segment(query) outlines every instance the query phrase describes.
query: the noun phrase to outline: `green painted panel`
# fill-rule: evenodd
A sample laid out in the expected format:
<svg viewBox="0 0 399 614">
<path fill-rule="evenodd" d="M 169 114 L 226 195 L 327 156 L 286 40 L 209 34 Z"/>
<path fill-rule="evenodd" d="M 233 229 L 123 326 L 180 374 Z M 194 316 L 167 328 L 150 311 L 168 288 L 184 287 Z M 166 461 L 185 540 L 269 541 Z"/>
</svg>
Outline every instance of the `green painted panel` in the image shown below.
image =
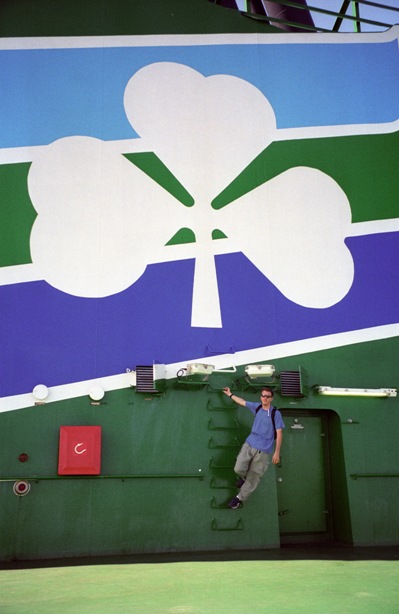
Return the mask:
<svg viewBox="0 0 399 614">
<path fill-rule="evenodd" d="M 351 204 L 353 222 L 357 222 L 378 219 L 398 217 L 399 176 L 397 170 L 397 153 L 399 141 L 399 132 L 389 134 L 283 141 L 273 143 L 252 162 L 212 203 L 217 210 L 242 195 L 292 167 L 305 166 L 318 169 L 332 177 L 344 190 Z M 376 208 L 376 197 L 378 197 L 378 212 Z"/>
<path fill-rule="evenodd" d="M 0 165 L 0 198 L 1 214 L 0 237 L 0 266 L 7 266 L 27 263 L 31 262 L 29 243 L 29 239 L 32 225 L 36 217 L 36 213 L 32 206 L 27 189 L 27 177 L 30 164 L 12 164 L 8 165 Z"/>
<path fill-rule="evenodd" d="M 166 245 L 184 244 L 189 243 L 195 243 L 196 239 L 194 232 L 188 228 L 181 228 L 171 239 Z"/>
<path fill-rule="evenodd" d="M 252 20 L 244 17 L 237 11 L 228 10 L 204 0 L 56 0 L 17 0 L 2 0 L 0 8 L 0 36 L 74 36 L 156 34 L 200 33 L 241 32 L 279 32 L 262 21 Z"/>
<path fill-rule="evenodd" d="M 368 545 L 376 543 L 384 545 L 390 545 L 399 543 L 398 503 L 399 499 L 399 477 L 388 477 L 393 471 L 393 466 L 386 477 L 373 477 L 373 472 L 367 477 L 351 480 L 351 496 L 353 504 L 354 530 L 353 538 L 355 545 Z"/>
<path fill-rule="evenodd" d="M 131 389 L 107 393 L 103 405 L 91 405 L 88 396 L 2 414 L 2 428 L 0 432 L 0 458 L 3 478 L 24 477 L 31 482 L 31 490 L 25 497 L 17 497 L 12 491 L 13 481 L 1 482 L 0 558 L 27 559 L 141 552 L 213 550 L 275 547 L 279 544 L 274 467 L 268 473 L 250 504 L 236 512 L 227 508 L 227 502 L 235 495 L 233 465 L 237 447 L 231 448 L 226 438 L 231 437 L 231 422 L 240 445 L 245 438 L 250 426 L 250 413 L 225 403 L 224 395 L 207 389 L 191 391 L 171 387 L 164 396 L 154 397 L 137 394 Z M 59 429 L 60 425 L 102 425 L 102 477 L 57 477 Z M 209 400 L 216 401 L 223 408 L 216 413 L 209 410 Z M 28 461 L 22 464 L 18 458 L 22 451 L 28 455 Z M 217 447 L 213 448 L 208 443 L 212 436 Z M 211 428 L 217 423 L 217 431 Z"/>
<path fill-rule="evenodd" d="M 151 152 L 147 152 L 143 153 L 124 154 L 125 157 L 158 183 L 174 196 L 178 200 L 187 207 L 194 205 L 194 199 L 155 154 Z"/>
<path fill-rule="evenodd" d="M 281 467 L 277 468 L 277 485 L 280 525 L 280 534 L 325 532 L 327 528 L 326 519 L 326 497 L 325 474 L 323 448 L 324 438 L 322 434 L 322 419 L 318 417 L 296 417 L 292 416 L 288 418 L 284 417 L 286 425 L 284 432 L 284 449 L 282 455 Z"/>
<path fill-rule="evenodd" d="M 334 418 L 329 454 L 331 459 L 332 520 L 335 539 L 357 544 L 399 543 L 399 518 L 395 512 L 399 495 L 397 478 L 352 479 L 351 474 L 393 472 L 398 467 L 397 439 L 388 435 L 398 429 L 398 399 L 354 399 L 321 397 L 312 390 L 315 384 L 360 386 L 391 386 L 396 381 L 398 340 L 396 338 L 292 356 L 274 360 L 278 369 L 305 368 L 309 376 L 310 396 L 288 401 L 275 393 L 276 405 L 283 409 L 286 426 L 282 452 L 283 470 L 287 470 L 288 500 L 277 505 L 276 469 L 271 466 L 256 492 L 241 510 L 230 511 L 225 504 L 235 494 L 233 466 L 239 448 L 251 428 L 252 414 L 236 406 L 220 392 L 222 380 L 212 380 L 210 387 L 186 389 L 168 380 L 165 394 L 157 397 L 137 394 L 132 388 L 107 393 L 101 405 L 91 405 L 88 396 L 0 414 L 0 475 L 31 478 L 31 493 L 19 498 L 12 492 L 12 482 L 0 483 L 0 558 L 45 558 L 50 556 L 79 556 L 99 553 L 154 552 L 159 550 L 223 550 L 236 548 L 265 548 L 279 545 L 279 511 L 299 505 L 299 524 L 286 527 L 285 531 L 324 530 L 318 514 L 324 507 L 324 455 L 320 449 L 320 413 Z M 102 476 L 136 475 L 136 478 L 35 480 L 35 476 L 56 477 L 60 425 L 101 425 L 103 429 Z M 317 410 L 318 418 L 298 415 L 307 427 L 304 432 L 289 429 L 301 408 L 302 413 Z M 239 366 L 236 374 L 214 375 L 223 379 L 223 384 L 234 386 L 245 367 Z M 252 388 L 239 393 L 247 399 L 257 401 L 259 393 Z M 172 477 L 177 474 L 197 475 L 201 468 L 204 479 Z M 25 452 L 29 460 L 22 464 L 17 457 Z M 146 475 L 169 474 L 171 477 L 141 477 Z M 282 521 L 292 523 L 288 513 Z"/>
</svg>

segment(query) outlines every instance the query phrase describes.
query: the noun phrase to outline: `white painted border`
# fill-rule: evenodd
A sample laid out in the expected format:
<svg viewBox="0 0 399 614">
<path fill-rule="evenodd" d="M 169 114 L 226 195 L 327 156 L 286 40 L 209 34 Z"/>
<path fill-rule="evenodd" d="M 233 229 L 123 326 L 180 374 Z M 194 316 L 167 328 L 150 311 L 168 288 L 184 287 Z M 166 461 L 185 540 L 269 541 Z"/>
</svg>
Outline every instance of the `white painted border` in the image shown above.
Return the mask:
<svg viewBox="0 0 399 614">
<path fill-rule="evenodd" d="M 391 28 L 382 32 L 360 33 L 290 33 L 229 33 L 215 34 L 143 35 L 111 36 L 34 37 L 8 38 L 0 39 L 0 50 L 59 49 L 84 48 L 139 47 L 183 46 L 226 45 L 301 44 L 334 44 L 373 43 L 390 42 L 399 38 L 399 26 L 395 25 Z"/>
<path fill-rule="evenodd" d="M 277 128 L 274 133 L 274 137 L 273 142 L 321 138 L 335 138 L 349 136 L 355 136 L 385 134 L 390 134 L 399 131 L 399 119 L 391 122 L 371 124 L 352 124 L 321 126 L 302 127 L 294 128 Z M 10 164 L 27 163 L 32 162 L 35 158 L 48 145 L 40 145 L 36 146 L 30 146 L 6 148 L 0 149 L 0 164 Z M 103 141 L 104 146 L 115 151 L 116 153 L 125 154 L 141 152 L 150 152 L 154 150 L 152 144 L 138 137 L 139 138 L 117 140 L 113 141 Z"/>
<path fill-rule="evenodd" d="M 194 358 L 187 361 L 166 365 L 166 379 L 175 378 L 179 369 L 187 367 L 187 363 L 200 362 L 214 365 L 216 369 L 226 369 L 230 367 L 276 360 L 291 356 L 299 355 L 351 345 L 390 338 L 399 337 L 399 323 L 322 336 L 314 338 L 256 348 L 231 354 Z M 135 380 L 135 372 L 127 372 L 123 374 L 52 387 L 45 404 L 89 395 L 90 388 L 94 385 L 99 385 L 107 392 L 131 387 Z M 18 395 L 0 398 L 0 413 L 34 406 L 35 402 L 32 393 Z M 386 382 L 386 387 L 396 387 L 396 382 Z M 131 368 L 127 364 L 127 369 Z M 36 409 L 40 411 L 40 406 Z"/>
</svg>

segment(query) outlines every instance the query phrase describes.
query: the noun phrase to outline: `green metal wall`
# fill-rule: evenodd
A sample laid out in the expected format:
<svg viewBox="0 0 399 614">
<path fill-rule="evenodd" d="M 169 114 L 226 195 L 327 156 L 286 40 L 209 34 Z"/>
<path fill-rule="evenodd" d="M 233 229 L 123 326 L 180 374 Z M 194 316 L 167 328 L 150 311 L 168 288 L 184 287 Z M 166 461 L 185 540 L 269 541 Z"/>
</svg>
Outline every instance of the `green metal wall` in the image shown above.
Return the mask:
<svg viewBox="0 0 399 614">
<path fill-rule="evenodd" d="M 74 36 L 156 34 L 202 33 L 245 32 L 279 32 L 274 28 L 252 19 L 242 18 L 237 11 L 231 11 L 210 3 L 206 0 L 59 0 L 18 0 L 2 0 L 1 8 L 0 36 L 12 37 L 35 36 Z"/>
<path fill-rule="evenodd" d="M 243 372 L 234 375 L 214 374 L 208 385 L 187 389 L 171 380 L 164 394 L 155 396 L 138 393 L 133 388 L 107 393 L 100 405 L 92 405 L 88 396 L 2 414 L 0 441 L 2 476 L 1 489 L 1 531 L 0 552 L 3 559 L 26 559 L 118 553 L 270 548 L 280 546 L 276 469 L 271 467 L 257 491 L 242 509 L 233 512 L 225 507 L 228 499 L 235 494 L 233 468 L 235 456 L 251 425 L 251 413 L 233 404 L 219 389 L 224 385 L 236 386 Z M 275 403 L 283 410 L 285 423 L 285 445 L 289 442 L 291 420 L 297 416 L 326 415 L 328 423 L 328 465 L 330 488 L 329 528 L 321 540 L 358 544 L 397 544 L 399 540 L 399 522 L 396 510 L 399 491 L 397 432 L 399 423 L 397 399 L 362 399 L 320 397 L 312 390 L 315 384 L 327 381 L 331 385 L 380 387 L 396 378 L 395 358 L 398 348 L 398 340 L 385 340 L 282 359 L 277 366 L 281 369 L 306 368 L 309 374 L 310 393 L 305 398 L 288 400 L 276 394 Z M 57 477 L 59 430 L 60 425 L 102 425 L 103 435 L 101 477 Z M 295 466 L 288 465 L 288 475 L 294 471 L 297 484 L 296 505 L 304 510 L 311 504 L 306 495 L 306 458 L 298 457 Z M 12 487 L 16 478 L 27 478 L 32 490 L 25 496 L 15 496 Z M 238 392 L 249 399 L 257 400 L 259 392 L 249 390 Z M 376 374 L 373 362 L 366 357 L 373 356 L 380 366 Z M 291 535 L 290 541 L 301 541 L 301 535 Z M 21 463 L 18 456 L 28 454 L 28 461 Z"/>
<path fill-rule="evenodd" d="M 248 416 L 241 416 L 239 430 L 235 425 L 236 410 L 212 411 L 211 405 L 221 394 L 205 391 L 188 391 L 168 389 L 164 397 L 147 398 L 131 389 L 107 394 L 106 403 L 92 407 L 88 398 L 51 404 L 37 408 L 22 410 L 2 416 L 2 451 L 8 450 L 9 459 L 2 459 L 2 468 L 13 478 L 17 476 L 31 477 L 32 491 L 23 497 L 16 497 L 12 492 L 13 481 L 1 483 L 2 494 L 1 498 L 3 527 L 1 551 L 3 556 L 20 558 L 156 551 L 207 550 L 227 548 L 259 548 L 279 543 L 274 482 L 272 472 L 265 481 L 260 492 L 268 491 L 268 498 L 260 496 L 246 518 L 245 513 L 236 515 L 225 507 L 219 509 L 234 493 L 232 471 L 224 468 L 232 459 L 237 450 L 217 449 L 224 432 L 218 429 L 234 427 L 234 436 L 243 437 L 249 425 Z M 103 430 L 102 465 L 101 478 L 57 478 L 59 425 L 101 425 Z M 28 454 L 29 460 L 22 465 L 17 458 L 22 453 Z"/>
<path fill-rule="evenodd" d="M 213 375 L 208 386 L 189 389 L 169 380 L 165 393 L 157 396 L 139 394 L 132 388 L 107 393 L 100 405 L 92 405 L 86 396 L 0 414 L 0 558 L 8 560 L 142 552 L 219 550 L 271 548 L 280 546 L 278 486 L 279 469 L 271 467 L 250 501 L 240 510 L 230 511 L 225 504 L 234 493 L 233 460 L 251 425 L 251 414 L 236 406 L 219 391 L 224 385 L 236 386 L 235 380 L 243 375 L 243 365 L 237 374 Z M 397 504 L 399 498 L 398 399 L 321 398 L 312 387 L 318 384 L 355 387 L 396 386 L 399 339 L 394 338 L 272 360 L 278 370 L 305 368 L 309 375 L 309 394 L 303 398 L 289 399 L 276 395 L 275 404 L 283 410 L 286 425 L 285 442 L 289 441 L 289 431 L 293 417 L 325 416 L 328 432 L 325 465 L 329 510 L 328 529 L 319 539 L 359 545 L 399 543 Z M 48 36 L 109 34 L 236 32 L 274 31 L 202 0 L 102 0 L 56 0 L 3 0 L 0 9 L 0 36 Z M 57 477 L 59 430 L 62 425 L 102 425 L 103 432 L 101 477 Z M 24 253 L 30 228 L 21 227 L 14 220 L 15 235 L 1 246 L 4 264 L 27 262 L 30 254 Z M 305 460 L 297 457 L 295 479 L 298 486 L 295 504 L 306 510 L 306 489 L 300 487 L 308 479 Z M 23 478 L 30 481 L 31 490 L 25 497 L 13 494 L 14 481 Z M 1 188 L 7 194 L 7 173 L 27 173 L 27 166 L 3 168 Z M 355 189 L 354 222 L 363 220 L 362 197 Z M 236 389 L 249 400 L 258 400 L 258 391 Z M 391 146 L 396 134 L 381 135 L 382 147 Z M 340 182 L 351 182 L 350 172 L 343 162 Z M 317 167 L 317 152 L 308 151 L 309 163 Z M 356 139 L 341 139 L 346 150 Z M 299 141 L 291 146 L 292 157 L 301 145 Z M 300 540 L 304 535 L 292 535 L 286 539 Z M 269 170 L 272 175 L 282 171 L 281 167 Z M 21 453 L 28 456 L 26 463 L 19 460 Z M 380 193 L 384 194 L 385 183 L 381 180 Z M 268 163 L 261 157 L 254 164 Z M 296 162 L 284 160 L 287 167 Z M 316 537 L 307 532 L 306 539 Z"/>
</svg>

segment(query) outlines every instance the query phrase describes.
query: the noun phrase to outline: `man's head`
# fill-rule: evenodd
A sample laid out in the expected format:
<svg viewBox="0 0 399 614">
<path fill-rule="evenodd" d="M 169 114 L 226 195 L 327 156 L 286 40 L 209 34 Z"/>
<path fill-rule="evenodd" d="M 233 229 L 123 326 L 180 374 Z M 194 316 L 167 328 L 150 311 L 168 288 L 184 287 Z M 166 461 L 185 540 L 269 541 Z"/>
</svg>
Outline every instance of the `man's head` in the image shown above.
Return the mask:
<svg viewBox="0 0 399 614">
<path fill-rule="evenodd" d="M 273 392 L 272 388 L 271 388 L 267 386 L 261 388 L 261 401 L 263 406 L 272 404 L 271 403 L 273 398 Z"/>
</svg>

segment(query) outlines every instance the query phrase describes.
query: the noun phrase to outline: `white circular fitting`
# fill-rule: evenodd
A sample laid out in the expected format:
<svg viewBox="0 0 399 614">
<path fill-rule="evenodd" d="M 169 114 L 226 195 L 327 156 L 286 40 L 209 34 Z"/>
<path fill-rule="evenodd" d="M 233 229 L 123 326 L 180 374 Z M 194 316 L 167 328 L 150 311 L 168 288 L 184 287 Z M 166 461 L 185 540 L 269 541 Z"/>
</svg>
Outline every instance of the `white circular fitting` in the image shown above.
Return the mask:
<svg viewBox="0 0 399 614">
<path fill-rule="evenodd" d="M 48 396 L 49 395 L 49 391 L 48 387 L 42 384 L 39 384 L 34 387 L 33 391 L 33 395 L 36 400 L 41 402 L 45 400 Z"/>
<path fill-rule="evenodd" d="M 105 392 L 103 388 L 97 385 L 95 386 L 94 386 L 89 390 L 89 394 L 90 398 L 94 401 L 98 401 L 102 400 L 105 394 Z"/>
<path fill-rule="evenodd" d="M 25 480 L 19 480 L 14 483 L 13 487 L 13 491 L 15 495 L 19 496 L 23 496 L 29 493 L 31 486 L 29 482 Z"/>
</svg>

